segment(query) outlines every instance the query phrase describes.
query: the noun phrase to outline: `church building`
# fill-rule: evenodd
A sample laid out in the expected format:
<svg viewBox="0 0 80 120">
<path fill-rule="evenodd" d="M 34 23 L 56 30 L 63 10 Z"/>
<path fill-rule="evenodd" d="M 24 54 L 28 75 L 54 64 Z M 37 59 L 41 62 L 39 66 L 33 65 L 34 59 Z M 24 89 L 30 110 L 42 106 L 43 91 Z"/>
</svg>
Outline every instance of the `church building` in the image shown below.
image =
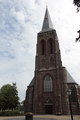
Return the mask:
<svg viewBox="0 0 80 120">
<path fill-rule="evenodd" d="M 60 113 L 64 115 L 66 115 L 70 114 L 69 101 L 67 93 L 67 89 L 71 89 L 71 102 L 72 110 L 73 114 L 80 114 L 80 87 L 77 83 L 72 77 L 64 66 L 62 66 L 61 56 L 59 46 L 59 42 L 56 31 L 53 27 L 53 26 L 48 10 L 47 6 L 46 9 L 42 29 L 37 35 L 36 55 L 35 60 L 35 72 L 34 77 L 27 88 L 26 92 L 25 107 L 25 112 L 32 112 L 35 114 L 53 114 Z"/>
</svg>

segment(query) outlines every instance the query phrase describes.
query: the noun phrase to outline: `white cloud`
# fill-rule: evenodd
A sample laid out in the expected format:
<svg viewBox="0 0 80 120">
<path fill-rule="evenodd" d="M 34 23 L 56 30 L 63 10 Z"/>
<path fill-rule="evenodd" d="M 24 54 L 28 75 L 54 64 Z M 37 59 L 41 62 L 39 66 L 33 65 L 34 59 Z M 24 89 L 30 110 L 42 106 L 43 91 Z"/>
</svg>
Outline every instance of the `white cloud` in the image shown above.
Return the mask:
<svg viewBox="0 0 80 120">
<path fill-rule="evenodd" d="M 25 17 L 22 11 L 17 11 L 17 13 L 13 7 L 10 12 L 12 13 L 10 13 L 12 17 L 16 18 L 18 21 L 24 21 L 25 19 Z"/>
</svg>

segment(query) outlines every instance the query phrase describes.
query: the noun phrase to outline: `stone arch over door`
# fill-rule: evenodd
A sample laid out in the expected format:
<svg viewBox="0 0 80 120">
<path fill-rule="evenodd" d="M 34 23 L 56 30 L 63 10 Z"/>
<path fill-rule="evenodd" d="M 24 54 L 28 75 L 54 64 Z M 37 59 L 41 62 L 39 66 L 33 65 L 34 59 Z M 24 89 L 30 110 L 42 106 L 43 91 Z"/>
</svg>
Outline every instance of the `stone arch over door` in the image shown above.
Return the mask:
<svg viewBox="0 0 80 120">
<path fill-rule="evenodd" d="M 53 108 L 53 104 L 50 98 L 48 98 L 47 100 L 46 98 L 45 105 L 45 113 L 48 114 L 52 114 Z"/>
</svg>

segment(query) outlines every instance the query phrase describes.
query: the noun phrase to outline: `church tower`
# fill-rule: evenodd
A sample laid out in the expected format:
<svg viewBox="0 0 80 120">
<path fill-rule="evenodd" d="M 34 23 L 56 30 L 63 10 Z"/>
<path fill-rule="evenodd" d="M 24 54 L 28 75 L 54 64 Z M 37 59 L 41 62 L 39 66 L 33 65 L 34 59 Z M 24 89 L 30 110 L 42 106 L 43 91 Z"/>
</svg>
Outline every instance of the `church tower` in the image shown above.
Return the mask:
<svg viewBox="0 0 80 120">
<path fill-rule="evenodd" d="M 70 113 L 69 106 L 69 102 L 67 92 L 66 92 L 68 88 L 72 85 L 75 90 L 75 85 L 76 85 L 78 89 L 78 85 L 71 76 L 65 68 L 65 67 L 62 66 L 61 56 L 60 54 L 59 43 L 56 31 L 53 27 L 52 23 L 48 10 L 47 6 L 44 19 L 42 29 L 37 35 L 36 55 L 35 69 L 35 73 L 34 77 L 28 87 L 26 93 L 26 97 L 25 112 L 34 112 L 34 114 L 56 114 L 54 113 L 68 114 Z M 78 102 L 77 104 L 78 99 L 77 98 L 75 105 L 76 105 L 75 110 L 77 114 L 79 111 Z M 78 91 L 77 89 L 77 94 L 79 94 L 79 90 Z M 74 95 L 74 92 L 73 93 Z"/>
<path fill-rule="evenodd" d="M 36 60 L 35 75 L 34 90 L 33 107 L 33 111 L 36 113 L 40 113 L 42 110 L 42 113 L 55 113 L 55 109 L 56 111 L 57 112 L 62 112 L 62 108 L 61 95 L 62 94 L 61 91 L 61 73 L 62 65 L 60 53 L 58 38 L 56 32 L 56 31 L 53 27 L 52 23 L 48 10 L 48 8 L 46 8 L 46 10 L 43 24 L 42 29 L 37 35 L 37 45 Z M 56 106 L 57 104 L 58 106 L 58 107 Z"/>
</svg>

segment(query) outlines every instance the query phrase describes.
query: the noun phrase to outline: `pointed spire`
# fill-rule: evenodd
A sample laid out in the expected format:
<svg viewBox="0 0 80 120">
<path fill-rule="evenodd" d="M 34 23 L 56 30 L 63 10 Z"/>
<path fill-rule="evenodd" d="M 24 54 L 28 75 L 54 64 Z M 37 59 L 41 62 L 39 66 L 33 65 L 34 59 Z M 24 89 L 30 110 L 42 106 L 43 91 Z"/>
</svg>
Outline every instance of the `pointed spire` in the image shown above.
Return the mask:
<svg viewBox="0 0 80 120">
<path fill-rule="evenodd" d="M 53 29 L 52 21 L 51 20 L 48 10 L 47 6 L 46 5 L 46 10 L 44 20 L 41 32 L 43 32 L 48 31 Z"/>
</svg>

